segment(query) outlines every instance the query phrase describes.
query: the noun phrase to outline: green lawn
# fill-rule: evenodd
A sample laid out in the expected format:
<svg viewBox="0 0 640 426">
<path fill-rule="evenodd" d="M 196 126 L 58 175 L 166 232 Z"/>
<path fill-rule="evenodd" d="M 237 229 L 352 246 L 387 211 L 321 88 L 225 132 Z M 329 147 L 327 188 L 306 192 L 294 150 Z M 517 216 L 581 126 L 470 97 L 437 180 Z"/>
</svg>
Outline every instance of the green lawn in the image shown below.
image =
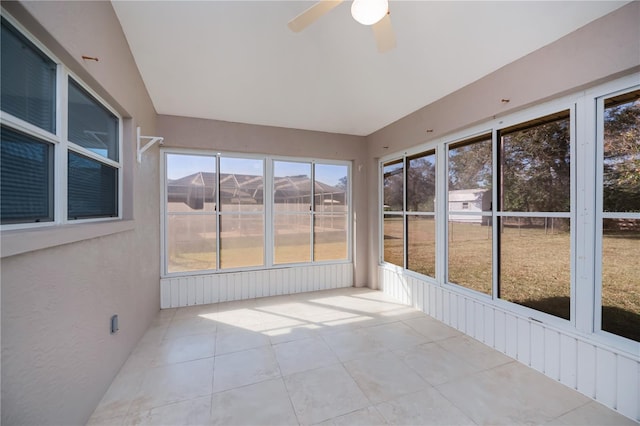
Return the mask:
<svg viewBox="0 0 640 426">
<path fill-rule="evenodd" d="M 501 298 L 568 319 L 570 314 L 570 234 L 560 218 L 554 228 L 516 226 L 515 223 L 503 228 L 500 244 L 501 257 L 500 272 L 500 284 Z M 640 275 L 637 263 L 640 258 L 640 240 L 638 232 L 621 234 L 606 234 L 603 241 L 603 329 L 640 341 Z M 448 269 L 449 281 L 491 295 L 492 270 L 491 256 L 492 244 L 491 227 L 465 223 L 454 223 L 450 225 Z M 432 222 L 418 220 L 409 222 L 408 265 L 410 269 L 430 276 L 434 276 L 435 243 L 435 229 Z M 384 257 L 387 262 L 402 265 L 403 247 L 403 221 L 398 218 L 386 218 L 384 225 Z"/>
</svg>

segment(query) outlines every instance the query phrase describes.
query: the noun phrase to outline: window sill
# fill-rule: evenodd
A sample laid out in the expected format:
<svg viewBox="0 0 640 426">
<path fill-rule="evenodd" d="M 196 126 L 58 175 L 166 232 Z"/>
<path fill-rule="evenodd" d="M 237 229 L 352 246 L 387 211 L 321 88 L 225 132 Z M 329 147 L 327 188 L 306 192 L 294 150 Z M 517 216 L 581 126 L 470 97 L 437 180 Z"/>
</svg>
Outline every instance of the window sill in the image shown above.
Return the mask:
<svg viewBox="0 0 640 426">
<path fill-rule="evenodd" d="M 1 244 L 0 257 L 4 258 L 16 255 L 81 241 L 133 230 L 135 226 L 135 221 L 131 220 L 120 220 L 116 221 L 98 222 L 80 224 L 64 225 L 39 228 L 1 231 Z"/>
</svg>

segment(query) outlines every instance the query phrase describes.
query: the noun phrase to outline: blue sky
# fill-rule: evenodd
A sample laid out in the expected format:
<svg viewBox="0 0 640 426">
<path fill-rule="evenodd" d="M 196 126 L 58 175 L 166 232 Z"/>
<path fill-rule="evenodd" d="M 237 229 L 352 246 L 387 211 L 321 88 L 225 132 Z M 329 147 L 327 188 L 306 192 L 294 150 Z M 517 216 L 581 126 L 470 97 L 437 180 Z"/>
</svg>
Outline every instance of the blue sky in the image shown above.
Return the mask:
<svg viewBox="0 0 640 426">
<path fill-rule="evenodd" d="M 173 180 L 199 172 L 215 172 L 215 157 L 199 155 L 167 154 L 167 178 Z M 263 169 L 263 160 L 254 159 L 223 157 L 221 161 L 221 173 L 229 173 L 255 175 L 261 174 Z M 339 179 L 347 175 L 347 166 L 327 164 L 316 164 L 316 180 L 331 185 L 339 184 Z M 310 175 L 310 164 L 299 162 L 275 161 L 274 173 L 276 177 L 287 176 Z"/>
</svg>

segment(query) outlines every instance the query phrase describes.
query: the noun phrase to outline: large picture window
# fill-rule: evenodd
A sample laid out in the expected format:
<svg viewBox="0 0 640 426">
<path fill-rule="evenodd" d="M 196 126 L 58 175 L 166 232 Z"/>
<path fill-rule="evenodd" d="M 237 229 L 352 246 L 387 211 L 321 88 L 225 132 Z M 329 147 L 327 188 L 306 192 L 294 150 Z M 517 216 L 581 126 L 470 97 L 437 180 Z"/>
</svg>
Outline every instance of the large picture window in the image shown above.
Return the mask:
<svg viewBox="0 0 640 426">
<path fill-rule="evenodd" d="M 600 313 L 600 328 L 604 331 L 640 342 L 640 275 L 638 267 L 640 256 L 640 89 L 600 100 L 599 129 L 599 149 L 601 165 L 601 197 L 598 201 L 600 213 L 600 232 L 601 274 L 597 279 L 601 282 Z"/>
<path fill-rule="evenodd" d="M 404 159 L 399 159 L 383 164 L 383 207 L 384 211 L 383 222 L 383 261 L 389 263 L 404 267 L 404 184 L 405 180 L 404 175 Z"/>
<path fill-rule="evenodd" d="M 448 188 L 447 201 L 448 223 L 448 248 L 447 253 L 448 281 L 488 295 L 492 294 L 492 219 L 491 215 L 492 203 L 492 139 L 490 134 L 448 145 Z"/>
<path fill-rule="evenodd" d="M 436 178 L 436 157 L 435 150 L 426 152 L 411 156 L 406 158 L 406 178 L 407 198 L 406 207 L 407 213 L 406 217 L 407 239 L 407 269 L 435 278 L 436 251 L 435 202 Z"/>
<path fill-rule="evenodd" d="M 318 161 L 310 161 L 185 152 L 165 152 L 165 223 L 164 230 L 165 260 L 164 273 L 169 275 L 262 268 L 285 265 L 349 260 L 350 235 L 349 224 L 349 167 L 348 163 L 334 164 Z"/>
<path fill-rule="evenodd" d="M 80 220 L 120 217 L 120 188 L 122 180 L 122 163 L 120 159 L 120 118 L 103 102 L 78 80 L 71 77 L 69 72 L 8 20 L 2 16 L 1 60 L 2 64 L 1 87 L 2 128 L 0 150 L 2 165 L 2 177 L 0 197 L 1 210 L 0 223 L 5 227 L 21 227 L 55 223 L 60 224 Z M 62 90 L 58 91 L 58 79 Z"/>
<path fill-rule="evenodd" d="M 499 217 L 499 297 L 564 319 L 570 319 L 571 291 L 571 139 L 569 111 L 564 111 L 499 131 L 499 164 L 498 168 L 500 208 Z"/>
</svg>

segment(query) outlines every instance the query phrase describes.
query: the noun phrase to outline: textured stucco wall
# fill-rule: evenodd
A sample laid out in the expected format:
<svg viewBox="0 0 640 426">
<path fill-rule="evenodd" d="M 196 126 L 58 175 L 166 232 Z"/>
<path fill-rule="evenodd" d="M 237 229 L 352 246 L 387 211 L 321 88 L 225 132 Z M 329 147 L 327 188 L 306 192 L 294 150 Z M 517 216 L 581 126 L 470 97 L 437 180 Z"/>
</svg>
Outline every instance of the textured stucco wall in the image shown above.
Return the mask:
<svg viewBox="0 0 640 426">
<path fill-rule="evenodd" d="M 118 110 L 125 119 L 123 160 L 125 170 L 124 217 L 134 221 L 131 230 L 3 258 L 1 263 L 2 377 L 2 424 L 59 425 L 85 424 L 113 378 L 159 309 L 159 159 L 157 147 L 147 152 L 140 166 L 135 161 L 135 126 L 140 124 L 145 134 L 154 134 L 156 114 L 110 2 L 3 2 L 2 6 L 41 41 L 75 73 Z M 120 331 L 114 335 L 109 334 L 109 318 L 114 313 L 119 314 Z M 101 61 L 82 61 L 81 55 L 97 56 Z"/>
<path fill-rule="evenodd" d="M 635 1 L 502 68 L 475 82 L 397 121 L 367 137 L 369 176 L 369 221 L 370 225 L 369 242 L 370 287 L 377 288 L 377 268 L 379 256 L 379 231 L 377 225 L 380 205 L 377 194 L 378 182 L 377 162 L 379 158 L 440 138 L 454 132 L 502 115 L 508 114 L 534 104 L 580 90 L 620 75 L 629 74 L 640 67 L 640 1 Z M 509 103 L 503 103 L 500 99 L 510 99 Z"/>
<path fill-rule="evenodd" d="M 164 137 L 164 147 L 192 148 L 230 152 L 261 154 L 352 161 L 352 200 L 354 216 L 354 243 L 355 247 L 354 266 L 354 282 L 357 287 L 368 285 L 368 263 L 366 246 L 368 237 L 367 208 L 367 181 L 366 146 L 364 137 L 264 126 L 182 117 L 158 115 L 158 133 Z"/>
</svg>

